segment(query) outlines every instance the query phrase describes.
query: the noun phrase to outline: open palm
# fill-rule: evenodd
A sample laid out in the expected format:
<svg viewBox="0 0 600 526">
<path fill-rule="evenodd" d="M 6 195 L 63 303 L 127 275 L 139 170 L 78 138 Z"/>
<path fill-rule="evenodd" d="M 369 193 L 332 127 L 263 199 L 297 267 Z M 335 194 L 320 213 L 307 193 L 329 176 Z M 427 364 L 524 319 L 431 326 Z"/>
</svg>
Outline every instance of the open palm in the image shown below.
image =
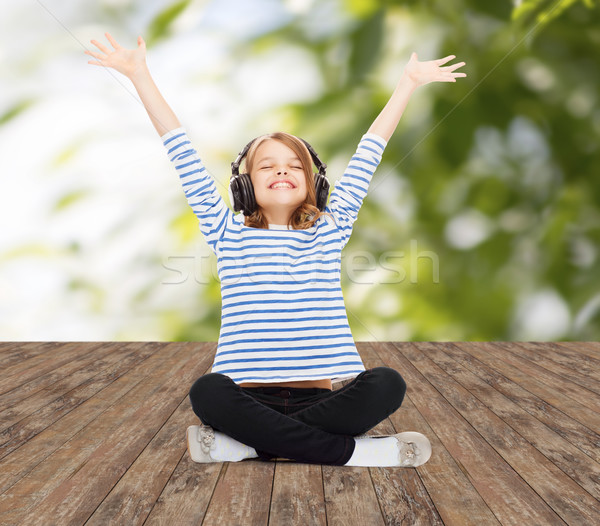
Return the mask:
<svg viewBox="0 0 600 526">
<path fill-rule="evenodd" d="M 105 35 L 115 50 L 111 50 L 101 43 L 95 40 L 89 41 L 96 46 L 102 53 L 87 50 L 84 52 L 98 59 L 98 61 L 88 61 L 89 64 L 110 67 L 128 77 L 132 76 L 136 71 L 145 66 L 146 52 L 146 46 L 142 37 L 138 36 L 138 47 L 132 50 L 126 49 L 119 45 L 113 37 L 107 32 Z"/>
<path fill-rule="evenodd" d="M 429 61 L 418 62 L 417 53 L 413 52 L 407 65 L 405 66 L 404 73 L 417 87 L 432 82 L 456 82 L 456 77 L 466 77 L 466 73 L 454 73 L 454 70 L 465 65 L 465 61 L 445 67 L 441 67 L 456 56 L 452 55 L 440 59 Z"/>
</svg>

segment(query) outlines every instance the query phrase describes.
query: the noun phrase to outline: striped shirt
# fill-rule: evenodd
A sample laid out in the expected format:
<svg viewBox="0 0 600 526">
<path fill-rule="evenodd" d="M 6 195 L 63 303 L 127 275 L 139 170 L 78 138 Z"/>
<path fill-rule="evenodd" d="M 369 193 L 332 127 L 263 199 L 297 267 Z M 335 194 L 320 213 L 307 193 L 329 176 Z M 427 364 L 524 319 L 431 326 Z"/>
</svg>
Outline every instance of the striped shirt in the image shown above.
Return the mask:
<svg viewBox="0 0 600 526">
<path fill-rule="evenodd" d="M 183 126 L 166 133 L 161 137 L 169 158 L 175 167 L 188 202 L 199 221 L 199 227 L 207 242 L 216 255 L 222 300 L 221 327 L 212 371 L 226 375 L 236 382 L 275 382 L 330 379 L 334 382 L 355 377 L 365 369 L 350 332 L 341 286 L 341 252 L 347 243 L 373 174 L 380 161 L 387 142 L 380 136 L 370 133 L 363 136 L 343 175 L 332 190 L 326 210 L 334 217 L 321 216 L 311 228 L 302 230 L 289 229 L 284 225 L 271 225 L 267 230 L 245 226 L 243 213 L 234 214 L 219 193 L 214 180 L 195 151 Z"/>
</svg>

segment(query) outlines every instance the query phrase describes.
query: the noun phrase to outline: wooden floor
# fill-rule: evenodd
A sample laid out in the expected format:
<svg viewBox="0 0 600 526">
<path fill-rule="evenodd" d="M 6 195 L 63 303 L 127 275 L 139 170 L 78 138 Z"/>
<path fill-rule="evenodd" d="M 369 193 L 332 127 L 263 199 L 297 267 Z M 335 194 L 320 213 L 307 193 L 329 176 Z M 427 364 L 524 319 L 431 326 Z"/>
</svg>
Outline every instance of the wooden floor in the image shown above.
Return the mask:
<svg viewBox="0 0 600 526">
<path fill-rule="evenodd" d="M 185 428 L 198 422 L 186 397 L 193 380 L 210 371 L 216 343 L 116 343 L 0 342 L 0 524 L 7 525 L 210 524 L 228 525 L 379 525 L 388 524 L 459 525 L 600 525 L 600 342 L 538 343 L 471 342 L 357 343 L 366 368 L 384 365 L 401 372 L 409 387 L 402 407 L 368 434 L 391 434 L 409 429 L 425 433 L 434 445 L 430 462 L 418 468 L 367 468 L 312 465 L 286 461 L 195 464 L 186 451 Z"/>
</svg>

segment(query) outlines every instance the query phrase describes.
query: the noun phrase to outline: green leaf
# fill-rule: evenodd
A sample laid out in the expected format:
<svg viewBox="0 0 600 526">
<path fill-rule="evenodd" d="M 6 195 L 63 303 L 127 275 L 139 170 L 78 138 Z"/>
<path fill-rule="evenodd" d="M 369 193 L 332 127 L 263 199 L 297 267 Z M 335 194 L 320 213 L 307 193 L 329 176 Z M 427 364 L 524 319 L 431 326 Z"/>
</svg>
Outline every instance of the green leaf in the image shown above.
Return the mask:
<svg viewBox="0 0 600 526">
<path fill-rule="evenodd" d="M 25 111 L 35 103 L 35 99 L 26 99 L 19 101 L 7 109 L 4 113 L 0 115 L 0 125 L 3 125 L 7 123 L 11 120 L 15 118 Z"/>
<path fill-rule="evenodd" d="M 90 191 L 86 190 L 78 190 L 76 191 L 70 192 L 63 196 L 57 201 L 52 209 L 52 213 L 63 211 L 70 206 L 80 201 L 89 195 L 90 195 Z"/>
<path fill-rule="evenodd" d="M 166 37 L 169 31 L 169 27 L 173 24 L 179 15 L 187 8 L 191 1 L 192 0 L 182 0 L 169 6 L 159 13 L 151 22 L 147 31 L 148 37 L 145 39 L 149 47 L 150 46 L 160 39 Z"/>
</svg>

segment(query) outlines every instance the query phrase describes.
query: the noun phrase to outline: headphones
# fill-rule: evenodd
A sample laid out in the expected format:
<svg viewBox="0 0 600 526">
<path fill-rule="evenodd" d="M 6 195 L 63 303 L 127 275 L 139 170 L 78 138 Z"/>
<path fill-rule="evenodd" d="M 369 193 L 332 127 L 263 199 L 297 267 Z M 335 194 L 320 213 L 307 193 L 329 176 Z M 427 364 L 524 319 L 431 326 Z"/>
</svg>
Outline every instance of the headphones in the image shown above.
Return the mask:
<svg viewBox="0 0 600 526">
<path fill-rule="evenodd" d="M 257 208 L 253 186 L 251 180 L 250 175 L 246 173 L 239 174 L 239 167 L 242 160 L 246 155 L 251 146 L 257 140 L 257 137 L 247 144 L 244 148 L 238 155 L 237 159 L 231 163 L 232 171 L 229 188 L 229 199 L 234 211 L 242 211 L 245 216 L 251 215 Z M 306 146 L 318 171 L 314 176 L 316 196 L 316 206 L 320 211 L 324 211 L 329 193 L 330 185 L 326 176 L 326 171 L 327 165 L 321 161 L 311 145 L 303 139 L 300 139 Z"/>
</svg>

